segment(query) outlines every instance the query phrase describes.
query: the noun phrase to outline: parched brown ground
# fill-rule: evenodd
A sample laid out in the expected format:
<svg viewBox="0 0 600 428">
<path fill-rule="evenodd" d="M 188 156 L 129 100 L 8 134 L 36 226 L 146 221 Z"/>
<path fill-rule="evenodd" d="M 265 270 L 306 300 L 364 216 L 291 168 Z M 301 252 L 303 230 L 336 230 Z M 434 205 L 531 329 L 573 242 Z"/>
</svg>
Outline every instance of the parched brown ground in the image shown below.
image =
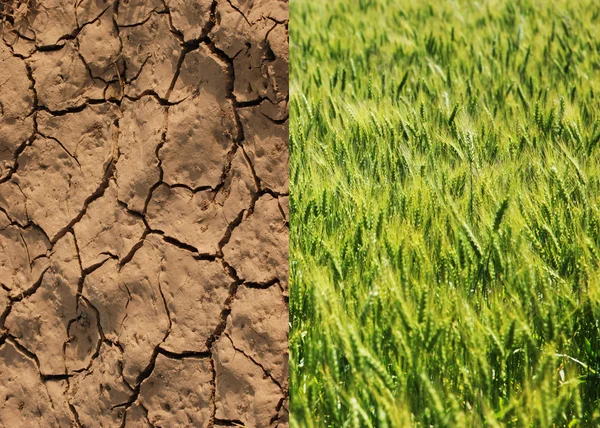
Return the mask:
<svg viewBox="0 0 600 428">
<path fill-rule="evenodd" d="M 37 0 L 5 6 L 0 51 L 0 427 L 118 427 L 287 426 L 288 390 L 288 144 L 288 55 L 287 2 L 280 0 Z"/>
</svg>

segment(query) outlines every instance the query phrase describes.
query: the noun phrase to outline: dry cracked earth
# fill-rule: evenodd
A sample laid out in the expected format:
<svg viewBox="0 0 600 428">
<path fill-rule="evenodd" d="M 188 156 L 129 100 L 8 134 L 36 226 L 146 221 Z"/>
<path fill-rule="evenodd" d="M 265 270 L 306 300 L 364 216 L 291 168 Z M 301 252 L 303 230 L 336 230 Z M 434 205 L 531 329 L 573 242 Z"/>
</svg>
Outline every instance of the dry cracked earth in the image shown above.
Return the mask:
<svg viewBox="0 0 600 428">
<path fill-rule="evenodd" d="M 288 2 L 276 0 L 49 0 L 3 3 L 0 53 L 0 427 L 173 427 L 231 426 L 264 427 L 288 426 L 288 144 Z"/>
</svg>

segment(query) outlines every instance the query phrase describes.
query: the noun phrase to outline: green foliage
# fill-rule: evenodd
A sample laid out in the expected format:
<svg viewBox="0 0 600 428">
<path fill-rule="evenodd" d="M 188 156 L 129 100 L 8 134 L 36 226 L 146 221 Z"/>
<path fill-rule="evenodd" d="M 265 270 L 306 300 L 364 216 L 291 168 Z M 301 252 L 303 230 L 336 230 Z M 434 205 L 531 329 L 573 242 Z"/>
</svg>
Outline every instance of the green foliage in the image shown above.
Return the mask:
<svg viewBox="0 0 600 428">
<path fill-rule="evenodd" d="M 321 427 L 482 426 L 594 426 L 600 424 L 600 91 L 600 9 L 595 1 L 487 0 L 475 2 L 456 0 L 293 0 L 291 7 L 291 127 L 290 131 L 291 223 L 291 426 Z"/>
</svg>

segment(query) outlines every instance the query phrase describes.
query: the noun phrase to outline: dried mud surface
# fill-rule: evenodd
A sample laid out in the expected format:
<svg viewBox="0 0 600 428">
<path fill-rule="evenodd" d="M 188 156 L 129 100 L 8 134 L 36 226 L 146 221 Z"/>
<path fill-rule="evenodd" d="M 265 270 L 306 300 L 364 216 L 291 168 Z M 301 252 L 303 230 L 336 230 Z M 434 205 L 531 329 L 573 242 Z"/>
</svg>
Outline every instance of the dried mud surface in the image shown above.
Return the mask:
<svg viewBox="0 0 600 428">
<path fill-rule="evenodd" d="M 281 427 L 288 425 L 288 142 L 288 4 L 281 0 L 50 0 L 42 2 L 15 2 L 12 9 L 4 5 L 0 49 L 0 281 L 0 427 L 191 427 L 214 426 Z"/>
</svg>

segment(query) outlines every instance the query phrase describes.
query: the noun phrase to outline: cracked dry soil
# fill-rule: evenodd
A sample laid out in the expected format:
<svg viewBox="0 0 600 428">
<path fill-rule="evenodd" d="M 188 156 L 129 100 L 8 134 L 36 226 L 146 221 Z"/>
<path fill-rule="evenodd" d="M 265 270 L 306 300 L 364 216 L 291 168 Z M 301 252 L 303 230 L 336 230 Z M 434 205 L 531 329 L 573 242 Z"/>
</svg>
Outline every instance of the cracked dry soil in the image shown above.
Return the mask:
<svg viewBox="0 0 600 428">
<path fill-rule="evenodd" d="M 274 427 L 288 425 L 288 113 L 288 3 L 281 0 L 49 0 L 3 2 L 0 50 L 0 427 L 187 427 L 220 426 Z"/>
</svg>

